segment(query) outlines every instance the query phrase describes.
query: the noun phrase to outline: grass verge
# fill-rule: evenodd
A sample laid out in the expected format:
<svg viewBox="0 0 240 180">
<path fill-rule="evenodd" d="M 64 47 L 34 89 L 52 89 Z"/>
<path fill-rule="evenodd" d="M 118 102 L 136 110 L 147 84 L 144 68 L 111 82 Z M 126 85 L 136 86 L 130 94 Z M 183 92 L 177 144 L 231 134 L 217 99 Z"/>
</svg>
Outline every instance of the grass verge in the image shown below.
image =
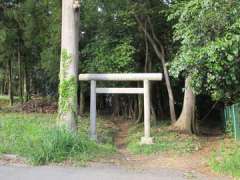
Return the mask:
<svg viewBox="0 0 240 180">
<path fill-rule="evenodd" d="M 97 143 L 89 139 L 87 130 L 88 126 L 88 119 L 82 119 L 80 125 L 79 132 L 75 133 L 71 133 L 65 129 L 60 129 L 55 126 L 56 122 L 56 115 L 42 114 L 23 114 L 10 113 L 6 114 L 1 114 L 0 119 L 0 153 L 15 154 L 26 158 L 31 164 L 36 165 L 41 165 L 54 162 L 54 163 L 58 163 L 67 160 L 83 163 L 94 158 L 111 154 L 115 152 L 115 149 L 110 140 L 107 140 L 103 143 Z M 109 130 L 105 129 L 104 132 L 105 133 Z"/>
<path fill-rule="evenodd" d="M 234 142 L 230 141 L 232 142 L 224 142 L 224 146 L 223 144 L 220 149 L 214 151 L 209 162 L 210 167 L 216 172 L 223 174 L 229 175 L 240 178 L 240 143 Z"/>
<path fill-rule="evenodd" d="M 143 135 L 143 126 L 144 125 L 140 124 L 129 129 L 128 145 L 127 147 L 129 151 L 135 154 L 147 154 L 147 155 L 156 153 L 161 152 L 165 152 L 184 153 L 190 153 L 199 149 L 201 144 L 200 143 L 200 139 L 195 136 L 190 136 L 181 134 L 171 131 L 168 130 L 169 125 L 167 124 L 160 124 L 155 127 L 151 127 L 151 134 L 154 138 L 154 144 L 150 145 L 140 145 L 139 142 L 140 139 Z"/>
</svg>

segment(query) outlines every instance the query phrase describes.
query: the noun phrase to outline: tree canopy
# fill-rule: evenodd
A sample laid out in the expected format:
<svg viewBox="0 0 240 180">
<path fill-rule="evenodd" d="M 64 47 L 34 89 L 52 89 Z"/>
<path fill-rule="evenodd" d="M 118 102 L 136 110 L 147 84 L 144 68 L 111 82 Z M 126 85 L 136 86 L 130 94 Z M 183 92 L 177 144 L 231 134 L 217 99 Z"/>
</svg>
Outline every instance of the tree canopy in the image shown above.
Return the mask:
<svg viewBox="0 0 240 180">
<path fill-rule="evenodd" d="M 172 5 L 172 13 L 169 17 L 169 19 L 175 22 L 174 29 L 174 37 L 176 44 L 179 44 L 179 50 L 172 65 L 171 71 L 174 76 L 178 77 L 181 75 L 191 77 L 191 84 L 197 94 L 209 94 L 215 100 L 222 100 L 226 102 L 239 101 L 240 78 L 239 73 L 240 58 L 239 60 L 240 36 L 240 16 L 239 12 L 240 8 L 240 1 L 212 0 L 203 1 L 193 0 L 191 1 L 181 1 L 177 2 Z"/>
<path fill-rule="evenodd" d="M 153 83 L 151 112 L 152 116 L 164 118 L 170 116 L 174 123 L 183 106 L 183 80 L 190 79 L 190 87 L 196 96 L 204 100 L 208 99 L 209 106 L 216 101 L 225 104 L 232 104 L 239 101 L 240 91 L 240 70 L 239 66 L 240 62 L 239 50 L 240 44 L 240 2 L 236 0 L 207 0 L 203 1 L 195 0 L 175 0 L 169 1 L 161 0 L 81 0 L 78 19 L 80 23 L 78 56 L 79 64 L 78 69 L 79 73 L 108 73 L 113 72 L 117 73 L 140 72 L 164 72 L 164 82 L 160 84 Z M 50 0 L 37 1 L 27 0 L 0 0 L 0 76 L 1 94 L 17 95 L 27 102 L 32 96 L 50 96 L 56 99 L 59 95 L 58 90 L 61 53 L 61 24 L 62 2 Z M 142 101 L 140 97 L 113 97 L 113 99 L 124 99 L 119 103 L 118 114 L 127 114 L 132 117 L 142 117 Z M 89 94 L 87 86 L 82 83 L 78 89 L 83 100 L 79 100 L 79 104 L 83 103 L 88 104 L 87 98 Z M 104 106 L 110 103 L 111 108 L 115 107 L 116 100 L 109 101 L 108 97 L 103 97 L 103 105 L 99 102 L 98 106 Z M 143 85 L 131 83 L 131 86 L 141 86 Z M 196 102 L 196 106 L 200 109 L 202 105 Z M 121 107 L 127 107 L 124 111 Z"/>
</svg>

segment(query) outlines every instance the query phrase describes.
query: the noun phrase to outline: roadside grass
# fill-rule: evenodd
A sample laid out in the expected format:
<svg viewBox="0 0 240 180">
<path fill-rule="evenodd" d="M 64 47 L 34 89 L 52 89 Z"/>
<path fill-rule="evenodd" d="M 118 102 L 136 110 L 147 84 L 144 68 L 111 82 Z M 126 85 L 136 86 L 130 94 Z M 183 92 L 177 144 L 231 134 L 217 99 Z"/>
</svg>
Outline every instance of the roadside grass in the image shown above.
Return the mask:
<svg viewBox="0 0 240 180">
<path fill-rule="evenodd" d="M 232 140 L 230 141 L 224 141 L 223 144 L 220 149 L 215 150 L 212 154 L 210 159 L 209 162 L 210 167 L 216 172 L 223 174 L 230 175 L 240 179 L 240 144 L 239 142 L 235 142 Z"/>
<path fill-rule="evenodd" d="M 56 115 L 44 114 L 37 114 L 1 113 L 0 120 L 0 154 L 15 154 L 25 158 L 33 165 L 41 165 L 51 163 L 59 163 L 65 161 L 71 161 L 81 164 L 98 157 L 107 156 L 114 153 L 116 151 L 110 139 L 104 139 L 104 142 L 97 143 L 89 139 L 88 134 L 88 118 L 81 119 L 79 123 L 79 131 L 76 133 L 72 133 L 65 129 L 56 127 Z M 102 127 L 99 122 L 98 126 L 102 133 L 108 134 L 109 129 Z"/>
<path fill-rule="evenodd" d="M 185 153 L 191 153 L 198 150 L 201 146 L 201 142 L 199 138 L 193 135 L 192 136 L 181 134 L 168 130 L 169 124 L 165 123 L 161 123 L 156 126 L 151 128 L 151 136 L 154 137 L 154 144 L 150 145 L 141 145 L 140 143 L 140 139 L 143 135 L 143 124 L 137 125 L 138 126 L 135 125 L 129 129 L 129 134 L 127 142 L 127 147 L 129 151 L 135 154 L 143 154 L 148 155 L 157 153 L 162 152 L 170 152 L 182 154 Z"/>
</svg>

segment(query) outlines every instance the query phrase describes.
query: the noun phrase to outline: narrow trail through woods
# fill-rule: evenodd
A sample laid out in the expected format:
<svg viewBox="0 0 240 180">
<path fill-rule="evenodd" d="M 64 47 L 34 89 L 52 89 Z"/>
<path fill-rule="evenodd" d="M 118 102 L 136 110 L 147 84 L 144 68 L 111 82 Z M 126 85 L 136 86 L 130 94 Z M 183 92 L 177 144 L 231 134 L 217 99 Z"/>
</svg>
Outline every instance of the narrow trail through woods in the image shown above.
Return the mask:
<svg viewBox="0 0 240 180">
<path fill-rule="evenodd" d="M 121 119 L 118 119 L 113 121 L 118 130 L 114 139 L 115 144 L 117 148 L 117 152 L 114 156 L 107 160 L 107 163 L 112 163 L 116 165 L 122 166 L 131 169 L 143 169 L 146 167 L 142 168 L 138 165 L 140 164 L 143 164 L 144 162 L 149 160 L 149 156 L 140 155 L 136 155 L 130 152 L 127 148 L 127 141 L 129 129 L 131 127 L 132 123 L 133 122 Z"/>
<path fill-rule="evenodd" d="M 115 121 L 115 123 L 118 128 L 118 131 L 115 138 L 115 143 L 118 150 L 118 159 L 123 163 L 125 161 L 130 161 L 132 159 L 131 156 L 131 155 L 127 149 L 127 142 L 128 132 L 130 124 L 128 121 L 124 120 L 119 120 Z"/>
<path fill-rule="evenodd" d="M 115 138 L 115 143 L 119 151 L 121 151 L 125 149 L 126 149 L 126 142 L 125 142 L 127 138 L 128 134 L 129 124 L 127 121 L 116 121 L 116 124 L 119 129 Z"/>
</svg>

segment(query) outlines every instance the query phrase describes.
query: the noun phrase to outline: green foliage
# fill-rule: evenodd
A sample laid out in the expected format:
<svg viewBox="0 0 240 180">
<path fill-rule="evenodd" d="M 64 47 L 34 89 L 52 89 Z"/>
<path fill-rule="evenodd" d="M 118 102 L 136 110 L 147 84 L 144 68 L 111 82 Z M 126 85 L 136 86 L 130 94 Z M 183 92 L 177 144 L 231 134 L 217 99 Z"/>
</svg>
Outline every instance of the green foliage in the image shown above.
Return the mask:
<svg viewBox="0 0 240 180">
<path fill-rule="evenodd" d="M 135 49 L 132 45 L 132 41 L 130 39 L 126 39 L 119 42 L 117 40 L 113 40 L 108 38 L 104 38 L 93 42 L 87 45 L 87 46 L 84 50 L 83 48 L 82 54 L 84 54 L 84 67 L 82 68 L 84 72 L 89 72 L 108 73 L 115 72 L 113 73 L 126 72 L 133 72 L 134 70 L 134 61 L 133 56 L 134 58 Z"/>
<path fill-rule="evenodd" d="M 44 25 L 41 30 L 40 36 L 42 37 L 42 46 L 44 47 L 40 53 L 40 57 L 41 69 L 43 71 L 42 75 L 43 79 L 41 77 L 41 82 L 43 81 L 47 88 L 45 88 L 48 94 L 57 94 L 58 81 L 59 69 L 60 57 L 60 45 L 61 37 L 60 39 L 61 27 L 61 5 L 60 1 L 47 1 L 48 3 L 44 6 L 42 8 L 45 13 L 41 16 L 43 20 Z"/>
<path fill-rule="evenodd" d="M 79 72 L 137 72 L 143 72 L 145 60 L 145 45 L 144 34 L 140 31 L 133 14 L 142 15 L 140 14 L 149 15 L 156 29 L 158 29 L 157 34 L 166 45 L 169 38 L 169 27 L 166 22 L 166 16 L 162 13 L 167 6 L 163 0 L 159 1 L 158 0 L 142 2 L 143 1 L 113 0 L 102 1 L 96 0 L 83 0 L 81 3 L 80 24 L 80 32 L 81 40 L 79 49 L 81 60 Z M 29 88 L 31 83 L 31 93 L 36 92 L 40 95 L 58 96 L 57 95 L 59 69 L 61 56 L 60 48 L 61 15 L 61 1 L 50 0 L 46 1 L 38 1 L 26 0 L 16 1 L 2 0 L 0 3 L 0 24 L 1 28 L 0 33 L 0 68 L 1 74 L 7 74 L 6 67 L 6 61 L 11 59 L 13 66 L 13 81 L 14 93 L 18 93 L 18 78 L 17 51 L 20 47 L 22 62 L 22 73 L 27 70 L 27 85 Z M 149 55 L 149 66 L 151 65 L 153 71 L 160 71 L 159 64 L 155 62 L 155 55 L 150 50 Z M 0 76 L 0 86 L 1 86 L 6 77 Z M 164 37 L 159 35 L 164 33 Z"/>
<path fill-rule="evenodd" d="M 239 148 L 240 150 L 240 144 L 238 143 L 226 142 L 228 143 L 224 143 L 224 144 L 220 149 L 215 151 L 212 155 L 211 160 L 210 158 L 209 164 L 214 171 L 224 174 L 230 175 L 236 177 L 240 177 L 240 173 L 239 168 L 240 170 L 240 153 Z"/>
<path fill-rule="evenodd" d="M 34 87 L 39 89 L 42 94 L 47 95 L 51 94 L 55 95 L 57 92 L 58 74 L 59 70 L 59 66 L 60 52 L 59 54 L 60 47 L 61 9 L 61 5 L 60 1 L 55 1 L 51 0 L 34 2 L 31 0 L 14 1 L 2 0 L 0 3 L 0 24 L 1 28 L 0 33 L 0 68 L 3 68 L 3 73 L 7 75 L 6 68 L 6 62 L 11 59 L 13 66 L 13 77 L 19 76 L 17 66 L 17 52 L 19 49 L 22 60 L 22 68 L 26 68 L 29 75 L 31 74 L 32 83 Z M 4 78 L 0 76 L 0 82 Z M 17 79 L 13 79 L 14 83 Z M 40 84 L 44 84 L 44 86 L 40 86 Z"/>
<path fill-rule="evenodd" d="M 6 31 L 3 29 L 1 29 L 0 32 L 0 42 L 3 43 L 5 41 L 6 37 Z"/>
<path fill-rule="evenodd" d="M 81 8 L 81 24 L 82 39 L 80 46 L 82 58 L 80 66 L 81 72 L 97 72 L 114 73 L 143 71 L 145 67 L 140 65 L 144 59 L 144 39 L 139 31 L 138 27 L 132 12 L 132 2 L 125 0 L 120 1 L 118 0 L 107 1 L 89 0 L 83 0 Z"/>
<path fill-rule="evenodd" d="M 240 23 L 239 19 L 240 1 L 231 1 L 219 0 L 221 1 L 210 0 L 204 1 L 193 0 L 189 1 L 180 1 L 180 3 L 173 4 L 172 7 L 173 12 L 170 18 L 176 20 L 174 39 L 181 45 L 172 65 L 171 72 L 173 76 L 178 77 L 181 75 L 185 76 L 191 76 L 191 84 L 196 93 L 209 94 L 216 100 L 220 100 L 229 101 L 236 100 L 240 85 L 239 67 Z"/>
<path fill-rule="evenodd" d="M 98 156 L 107 155 L 113 153 L 114 149 L 112 145 L 108 144 L 97 144 L 93 141 L 88 138 L 87 130 L 76 133 L 72 133 L 65 129 L 60 129 L 54 126 L 56 117 L 55 115 L 49 115 L 37 114 L 31 115 L 9 114 L 5 114 L 0 117 L 0 153 L 11 153 L 19 155 L 28 159 L 31 163 L 35 165 L 39 165 L 54 162 L 61 162 L 65 160 L 71 160 L 79 162 L 83 162 L 89 160 Z M 83 125 L 86 129 L 88 127 Z"/>
<path fill-rule="evenodd" d="M 157 128 L 156 127 L 151 129 L 152 136 L 154 137 L 154 144 L 150 145 L 140 145 L 139 143 L 139 139 L 144 136 L 143 135 L 143 125 L 139 125 L 138 127 L 134 127 L 130 129 L 129 133 L 128 144 L 128 149 L 132 152 L 136 154 L 152 154 L 162 152 L 175 152 L 180 154 L 185 153 L 190 153 L 195 151 L 199 149 L 200 145 L 199 139 L 197 137 L 185 135 L 182 135 L 175 132 L 172 132 L 167 129 L 168 125 L 167 126 L 163 124 Z"/>
</svg>

